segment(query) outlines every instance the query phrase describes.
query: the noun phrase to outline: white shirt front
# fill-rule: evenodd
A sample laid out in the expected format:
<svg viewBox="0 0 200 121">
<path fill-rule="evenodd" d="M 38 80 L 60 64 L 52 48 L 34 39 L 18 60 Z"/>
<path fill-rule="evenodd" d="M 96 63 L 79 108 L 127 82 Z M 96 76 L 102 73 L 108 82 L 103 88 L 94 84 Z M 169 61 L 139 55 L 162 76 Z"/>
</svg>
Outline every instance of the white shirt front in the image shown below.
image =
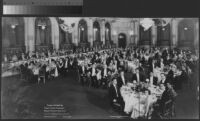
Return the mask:
<svg viewBox="0 0 200 121">
<path fill-rule="evenodd" d="M 165 83 L 166 79 L 161 79 L 161 83 Z"/>
<path fill-rule="evenodd" d="M 93 66 L 92 71 L 92 76 L 95 76 L 96 74 L 95 72 L 95 68 Z"/>
<path fill-rule="evenodd" d="M 35 68 L 33 72 L 35 74 L 33 75 L 38 75 L 39 73 L 39 68 Z"/>
<path fill-rule="evenodd" d="M 100 80 L 101 78 L 101 72 L 100 70 L 97 74 L 97 80 Z"/>
<path fill-rule="evenodd" d="M 138 72 L 136 75 L 137 76 L 137 80 L 139 83 L 140 79 Z"/>
<path fill-rule="evenodd" d="M 125 85 L 125 80 L 124 76 L 121 76 L 123 84 Z"/>
<path fill-rule="evenodd" d="M 82 68 L 83 73 L 85 73 L 85 67 L 83 65 Z"/>
<path fill-rule="evenodd" d="M 150 79 L 150 84 L 153 84 L 153 76 L 151 76 Z"/>
<path fill-rule="evenodd" d="M 69 67 L 68 66 L 68 61 L 66 61 L 65 64 L 65 68 Z"/>
<path fill-rule="evenodd" d="M 107 76 L 107 68 L 105 68 L 104 71 L 104 76 Z"/>
<path fill-rule="evenodd" d="M 118 93 L 116 85 L 114 85 L 114 87 L 118 98 Z"/>
</svg>

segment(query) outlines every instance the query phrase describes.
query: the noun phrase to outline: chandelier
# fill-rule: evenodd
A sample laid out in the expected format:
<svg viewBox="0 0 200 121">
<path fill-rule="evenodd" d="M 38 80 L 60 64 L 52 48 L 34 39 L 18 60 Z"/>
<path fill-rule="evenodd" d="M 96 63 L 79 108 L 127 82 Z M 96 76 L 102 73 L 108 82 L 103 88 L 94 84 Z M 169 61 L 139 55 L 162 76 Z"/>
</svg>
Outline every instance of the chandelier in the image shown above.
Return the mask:
<svg viewBox="0 0 200 121">
<path fill-rule="evenodd" d="M 141 18 L 143 19 L 139 19 L 141 20 L 139 21 L 141 26 L 144 28 L 144 32 L 145 31 L 152 27 L 153 26 L 163 26 L 163 27 L 169 24 L 172 19 L 173 18 Z"/>
</svg>

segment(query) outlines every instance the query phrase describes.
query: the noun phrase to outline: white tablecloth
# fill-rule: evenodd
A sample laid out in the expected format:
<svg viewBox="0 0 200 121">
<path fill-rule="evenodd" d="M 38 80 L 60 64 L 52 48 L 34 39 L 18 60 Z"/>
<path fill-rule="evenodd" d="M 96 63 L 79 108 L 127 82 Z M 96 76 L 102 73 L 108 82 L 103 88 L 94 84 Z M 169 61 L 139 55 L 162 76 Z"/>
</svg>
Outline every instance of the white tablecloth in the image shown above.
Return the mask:
<svg viewBox="0 0 200 121">
<path fill-rule="evenodd" d="M 156 96 L 158 95 L 153 94 L 156 93 L 156 89 L 155 91 L 154 89 L 154 93 L 150 95 L 148 97 L 142 93 L 139 93 L 131 90 L 131 88 L 127 86 L 122 86 L 122 88 L 120 90 L 122 97 L 125 103 L 124 112 L 128 114 L 129 113 L 131 113 L 131 118 L 135 118 L 134 119 L 139 117 L 140 116 L 144 116 L 148 105 L 149 106 L 150 106 L 157 101 L 157 97 Z M 150 91 L 151 90 L 153 91 L 153 87 L 152 90 L 150 87 Z"/>
</svg>

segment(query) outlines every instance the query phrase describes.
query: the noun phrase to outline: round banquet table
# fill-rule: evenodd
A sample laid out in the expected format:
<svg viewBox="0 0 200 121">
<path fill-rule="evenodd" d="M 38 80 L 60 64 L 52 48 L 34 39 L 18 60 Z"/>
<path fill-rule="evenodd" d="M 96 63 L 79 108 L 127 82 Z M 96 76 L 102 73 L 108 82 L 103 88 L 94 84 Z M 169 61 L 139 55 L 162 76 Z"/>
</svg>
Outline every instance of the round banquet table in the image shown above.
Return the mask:
<svg viewBox="0 0 200 121">
<path fill-rule="evenodd" d="M 129 114 L 130 112 L 131 114 L 131 118 L 135 119 L 139 117 L 144 116 L 147 108 L 152 107 L 153 104 L 157 101 L 158 97 L 160 97 L 162 95 L 163 91 L 158 91 L 158 87 L 154 86 L 150 86 L 148 89 L 151 91 L 151 95 L 148 96 L 148 97 L 141 92 L 137 92 L 132 90 L 130 85 L 125 85 L 121 87 L 120 91 L 123 99 L 125 103 L 124 109 L 123 109 L 125 113 Z"/>
</svg>

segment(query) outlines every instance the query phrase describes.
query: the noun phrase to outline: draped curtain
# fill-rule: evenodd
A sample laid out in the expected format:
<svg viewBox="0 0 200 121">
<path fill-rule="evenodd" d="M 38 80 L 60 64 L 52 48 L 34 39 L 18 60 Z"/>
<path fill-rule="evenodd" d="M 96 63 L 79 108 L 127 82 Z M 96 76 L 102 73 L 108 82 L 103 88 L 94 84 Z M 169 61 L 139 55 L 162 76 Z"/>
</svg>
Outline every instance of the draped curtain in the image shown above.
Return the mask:
<svg viewBox="0 0 200 121">
<path fill-rule="evenodd" d="M 106 30 L 105 28 L 105 40 L 111 40 L 111 28 L 109 23 L 106 23 L 105 26 Z"/>
<path fill-rule="evenodd" d="M 60 38 L 60 42 L 61 44 L 65 44 L 72 43 L 72 33 L 63 31 L 60 27 L 59 30 Z"/>
<path fill-rule="evenodd" d="M 98 22 L 96 20 L 93 25 L 94 30 L 93 28 L 94 32 L 94 40 L 96 41 L 100 41 L 101 40 L 100 35 L 100 26 Z"/>
<path fill-rule="evenodd" d="M 179 37 L 178 41 L 179 45 L 188 46 L 188 45 L 192 45 L 194 41 L 194 25 L 193 21 L 189 20 L 183 20 L 179 23 L 178 30 L 178 37 Z"/>
<path fill-rule="evenodd" d="M 169 24 L 165 26 L 164 27 L 160 26 L 157 27 L 157 43 L 160 44 L 163 42 L 170 42 L 170 24 Z"/>
<path fill-rule="evenodd" d="M 24 28 L 24 22 L 23 17 L 6 17 L 2 19 L 3 25 L 4 23 L 2 31 L 3 37 L 3 43 L 2 41 L 3 47 L 20 47 L 25 45 L 25 41 Z"/>
<path fill-rule="evenodd" d="M 59 27 L 59 32 L 60 44 L 65 43 L 65 32 L 60 28 Z"/>
<path fill-rule="evenodd" d="M 179 40 L 182 41 L 193 41 L 194 37 L 193 35 L 194 35 L 193 29 L 193 25 L 191 24 L 188 23 L 190 22 L 186 22 L 184 21 L 180 23 L 179 26 L 179 38 L 180 36 Z"/>
<path fill-rule="evenodd" d="M 66 32 L 65 33 L 65 39 L 64 43 L 72 43 L 72 33 Z"/>
<path fill-rule="evenodd" d="M 83 43 L 87 42 L 87 38 L 88 40 L 87 35 L 87 25 L 86 21 L 82 19 L 82 20 L 79 21 L 78 29 L 79 37 L 80 42 L 84 42 Z"/>
<path fill-rule="evenodd" d="M 36 22 L 35 26 L 36 32 L 36 38 L 35 36 L 36 40 L 36 45 L 47 45 L 51 44 L 51 25 L 50 20 L 49 18 L 41 17 L 40 18 L 36 18 Z"/>
<path fill-rule="evenodd" d="M 143 27 L 141 25 L 139 31 L 140 29 L 139 33 L 140 31 L 140 43 L 143 44 L 143 42 L 147 42 L 147 40 L 149 44 L 151 41 L 151 28 L 149 28 L 149 29 L 145 31 Z"/>
</svg>

